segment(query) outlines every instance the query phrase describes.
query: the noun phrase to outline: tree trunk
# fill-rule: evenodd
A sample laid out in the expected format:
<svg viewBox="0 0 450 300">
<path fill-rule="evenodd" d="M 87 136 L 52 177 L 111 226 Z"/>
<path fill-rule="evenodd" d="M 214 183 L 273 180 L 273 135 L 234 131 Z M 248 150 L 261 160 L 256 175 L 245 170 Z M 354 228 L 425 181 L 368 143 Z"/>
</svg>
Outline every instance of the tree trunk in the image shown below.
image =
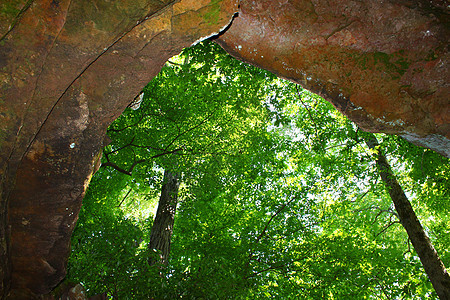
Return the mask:
<svg viewBox="0 0 450 300">
<path fill-rule="evenodd" d="M 377 150 L 377 167 L 383 182 L 386 187 L 393 202 L 401 223 L 405 229 L 412 243 L 414 248 L 418 255 L 425 270 L 436 292 L 441 300 L 446 300 L 450 299 L 450 277 L 443 263 L 440 259 L 429 238 L 426 234 L 402 188 L 395 177 L 386 158 L 380 149 L 377 149 L 378 143 L 375 135 L 371 134 L 363 138 L 370 149 Z"/>
<path fill-rule="evenodd" d="M 173 231 L 174 219 L 176 210 L 178 193 L 179 186 L 178 175 L 166 170 L 164 173 L 164 178 L 160 198 L 156 215 L 151 231 L 149 246 L 149 248 L 159 252 L 160 258 L 160 263 L 166 265 L 168 262 L 168 258 L 170 250 L 171 238 Z M 157 263 L 157 261 L 150 259 L 149 261 L 150 265 Z"/>
<path fill-rule="evenodd" d="M 0 252 L 0 299 L 5 299 L 8 291 L 9 291 L 10 279 L 10 271 L 11 273 L 9 258 L 9 236 L 7 222 L 6 210 L 7 205 L 7 201 L 3 201 L 8 197 L 1 197 L 2 192 L 0 189 Z"/>
</svg>

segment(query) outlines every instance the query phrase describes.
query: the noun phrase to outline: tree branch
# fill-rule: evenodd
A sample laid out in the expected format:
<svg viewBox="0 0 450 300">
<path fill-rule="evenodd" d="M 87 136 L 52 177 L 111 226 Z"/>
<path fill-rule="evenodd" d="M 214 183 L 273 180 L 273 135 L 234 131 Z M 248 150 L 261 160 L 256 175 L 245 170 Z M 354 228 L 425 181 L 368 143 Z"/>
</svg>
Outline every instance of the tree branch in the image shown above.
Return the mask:
<svg viewBox="0 0 450 300">
<path fill-rule="evenodd" d="M 118 205 L 117 207 L 120 207 L 125 200 L 128 196 L 132 190 L 132 189 L 131 187 L 125 196 L 124 196 L 122 200 Z"/>
<path fill-rule="evenodd" d="M 252 274 L 245 277 L 247 279 L 254 277 L 260 274 L 268 271 L 273 270 L 281 269 L 287 265 L 288 264 L 287 262 L 281 265 L 273 265 L 262 270 L 252 273 Z"/>
<path fill-rule="evenodd" d="M 280 213 L 281 213 L 284 208 L 289 205 L 292 201 L 296 199 L 296 197 L 292 197 L 292 199 L 282 205 L 271 217 L 266 224 L 259 236 L 257 237 L 256 242 L 257 244 L 265 234 L 267 229 L 274 218 Z"/>
<path fill-rule="evenodd" d="M 199 127 L 207 121 L 215 112 L 214 110 L 213 112 L 204 118 L 201 122 L 194 126 L 177 135 L 164 149 L 165 150 L 166 150 L 179 138 L 183 135 L 190 131 L 194 130 Z"/>
<path fill-rule="evenodd" d="M 107 131 L 118 132 L 122 131 L 128 128 L 133 127 L 137 125 L 143 120 L 146 115 L 144 114 L 143 113 L 141 117 L 136 123 L 129 125 L 128 125 L 123 128 L 119 129 L 115 129 L 110 127 Z"/>
<path fill-rule="evenodd" d="M 136 136 L 134 136 L 129 143 L 121 147 L 119 147 L 119 148 L 107 153 L 105 152 L 104 154 L 107 156 L 111 154 L 115 153 L 121 150 L 130 146 L 134 146 L 133 143 L 135 139 Z"/>
<path fill-rule="evenodd" d="M 111 167 L 119 172 L 129 176 L 131 176 L 131 173 L 120 167 L 116 164 L 108 161 L 106 162 L 101 164 L 100 168 L 105 167 Z"/>
<path fill-rule="evenodd" d="M 392 223 L 392 221 L 382 229 L 375 237 L 376 238 L 383 233 L 393 225 L 396 224 L 401 224 L 400 221 L 393 221 Z"/>
<path fill-rule="evenodd" d="M 109 159 L 106 154 L 107 162 L 103 163 L 102 163 L 100 167 L 108 167 L 108 166 L 113 168 L 119 172 L 125 174 L 129 176 L 131 176 L 134 168 L 139 164 L 148 161 L 148 159 L 143 159 L 132 162 L 134 163 L 128 168 L 130 169 L 126 170 L 114 163 L 109 161 Z M 179 148 L 174 150 L 173 150 L 151 156 L 150 159 L 154 159 L 161 156 L 175 153 L 183 150 L 183 148 Z"/>
<path fill-rule="evenodd" d="M 298 98 L 303 106 L 307 111 L 311 120 L 313 123 L 316 135 L 317 136 L 318 136 L 318 132 L 317 125 L 311 113 L 311 112 L 305 104 L 302 99 L 300 93 L 298 86 L 298 84 L 296 85 L 296 89 L 298 97 Z"/>
</svg>

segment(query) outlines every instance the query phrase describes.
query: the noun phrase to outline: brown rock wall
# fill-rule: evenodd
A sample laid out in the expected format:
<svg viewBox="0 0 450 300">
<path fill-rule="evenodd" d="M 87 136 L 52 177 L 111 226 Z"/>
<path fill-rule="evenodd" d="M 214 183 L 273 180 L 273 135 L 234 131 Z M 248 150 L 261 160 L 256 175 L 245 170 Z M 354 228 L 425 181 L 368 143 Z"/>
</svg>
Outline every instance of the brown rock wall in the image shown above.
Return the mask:
<svg viewBox="0 0 450 300">
<path fill-rule="evenodd" d="M 229 23 L 237 8 L 236 1 L 201 1 L 192 6 L 191 1 L 116 1 L 109 4 L 102 1 L 33 1 L 13 29 L 2 39 L 0 52 L 4 95 L 0 103 L 1 133 L 5 138 L 1 144 L 2 200 L 3 209 L 0 213 L 3 219 L 0 229 L 9 228 L 10 238 L 9 243 L 5 233 L 0 236 L 4 245 L 1 265 L 4 285 L 1 290 L 5 293 L 11 287 L 9 299 L 29 299 L 48 292 L 64 277 L 71 235 L 95 162 L 102 147 L 106 129 L 140 91 L 159 71 L 166 60 L 197 40 L 217 32 Z M 7 218 L 5 204 L 9 202 Z"/>
</svg>

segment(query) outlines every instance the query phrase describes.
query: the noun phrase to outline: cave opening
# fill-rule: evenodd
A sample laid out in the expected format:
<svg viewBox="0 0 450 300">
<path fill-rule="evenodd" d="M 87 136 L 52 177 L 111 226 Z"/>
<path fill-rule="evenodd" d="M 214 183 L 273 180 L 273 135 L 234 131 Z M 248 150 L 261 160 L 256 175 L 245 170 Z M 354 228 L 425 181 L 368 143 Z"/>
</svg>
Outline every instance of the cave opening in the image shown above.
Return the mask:
<svg viewBox="0 0 450 300">
<path fill-rule="evenodd" d="M 420 260 L 407 252 L 403 241 L 408 239 L 400 223 L 391 198 L 383 196 L 384 187 L 373 167 L 375 160 L 364 143 L 363 132 L 321 97 L 265 71 L 238 61 L 226 54 L 213 42 L 205 42 L 169 59 L 161 71 L 128 106 L 124 113 L 108 129 L 108 144 L 103 151 L 103 158 L 88 190 L 72 240 L 72 251 L 69 261 L 67 281 L 83 282 L 89 294 L 110 297 L 177 297 L 184 294 L 203 298 L 230 296 L 236 298 L 249 296 L 260 298 L 270 295 L 313 297 L 329 293 L 341 297 L 354 293 L 392 297 L 403 293 L 392 286 L 409 287 L 411 274 L 423 281 L 415 286 L 426 286 L 428 281 L 420 267 Z M 413 172 L 414 158 L 405 159 L 405 149 L 414 149 L 435 162 L 426 168 L 442 168 L 445 159 L 429 150 L 421 150 L 398 137 L 377 135 L 384 149 L 390 149 L 390 160 L 398 163 L 393 167 L 398 177 Z M 337 289 L 335 280 L 322 284 L 322 290 L 314 294 L 314 281 L 321 278 L 313 270 L 322 264 L 326 265 L 329 272 L 359 273 L 369 265 L 377 265 L 355 284 L 354 278 L 341 279 Z M 165 208 L 173 210 L 164 217 L 161 208 L 167 172 L 178 174 L 177 200 Z M 357 212 L 353 222 L 347 222 L 347 226 L 334 225 L 319 219 L 313 214 L 339 208 L 341 213 L 328 213 L 325 219 L 345 218 L 346 214 Z M 334 247 L 345 249 L 328 257 L 323 255 L 332 244 L 319 247 L 326 240 L 332 240 Z M 368 284 L 380 272 L 384 272 L 384 290 L 380 290 L 380 283 Z M 377 246 L 346 244 L 349 238 L 373 243 Z M 345 266 L 333 262 L 343 256 L 349 258 Z M 345 229 L 344 240 L 335 239 L 335 233 Z M 159 218 L 172 219 L 156 229 Z M 399 265 L 391 264 L 391 255 L 402 261 Z M 320 257 L 310 266 L 307 261 L 309 256 Z M 360 233 L 362 224 L 371 224 L 365 233 Z M 380 262 L 374 263 L 374 253 L 381 253 Z M 282 279 L 277 276 L 281 270 L 289 275 Z M 388 255 L 384 249 L 387 245 L 393 249 Z M 358 258 L 358 267 L 353 266 L 355 254 Z M 282 246 L 274 246 L 272 235 Z M 163 247 L 153 248 L 156 239 Z M 412 197 L 412 203 L 420 202 L 419 197 Z M 424 296 L 431 296 L 433 292 L 424 290 Z M 406 263 L 412 264 L 415 268 L 403 268 Z M 314 278 L 306 281 L 305 273 Z M 308 156 L 303 162 L 298 156 Z M 312 245 L 304 240 L 315 240 Z M 372 226 L 376 220 L 381 226 Z M 302 286 L 309 286 L 302 293 Z M 149 266 L 148 261 L 157 261 Z"/>
</svg>

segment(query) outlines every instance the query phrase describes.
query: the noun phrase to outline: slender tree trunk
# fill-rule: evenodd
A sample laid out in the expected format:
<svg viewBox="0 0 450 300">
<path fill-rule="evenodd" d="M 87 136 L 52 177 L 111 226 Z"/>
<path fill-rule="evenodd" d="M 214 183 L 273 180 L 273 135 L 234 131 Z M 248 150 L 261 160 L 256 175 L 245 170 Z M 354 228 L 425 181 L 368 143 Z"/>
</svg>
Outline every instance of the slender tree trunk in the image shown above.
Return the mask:
<svg viewBox="0 0 450 300">
<path fill-rule="evenodd" d="M 160 252 L 160 262 L 166 265 L 168 262 L 168 258 L 170 250 L 171 240 L 177 203 L 179 184 L 178 175 L 170 172 L 171 171 L 165 171 L 161 193 L 156 216 L 151 231 L 149 246 L 150 249 Z M 151 265 L 152 265 L 158 262 L 154 260 L 148 260 Z"/>
<path fill-rule="evenodd" d="M 2 192 L 0 186 L 0 299 L 5 299 L 8 292 L 10 288 L 10 274 L 11 270 L 9 258 L 9 236 L 7 222 L 7 197 L 3 197 Z"/>
<path fill-rule="evenodd" d="M 377 164 L 377 168 L 393 202 L 401 223 L 406 230 L 407 233 L 435 290 L 441 300 L 446 300 L 450 299 L 450 277 L 443 263 L 440 259 L 429 238 L 426 234 L 402 188 L 394 175 L 386 158 L 380 149 L 378 149 Z M 376 149 L 379 144 L 375 136 L 372 134 L 363 138 L 370 149 Z"/>
</svg>

